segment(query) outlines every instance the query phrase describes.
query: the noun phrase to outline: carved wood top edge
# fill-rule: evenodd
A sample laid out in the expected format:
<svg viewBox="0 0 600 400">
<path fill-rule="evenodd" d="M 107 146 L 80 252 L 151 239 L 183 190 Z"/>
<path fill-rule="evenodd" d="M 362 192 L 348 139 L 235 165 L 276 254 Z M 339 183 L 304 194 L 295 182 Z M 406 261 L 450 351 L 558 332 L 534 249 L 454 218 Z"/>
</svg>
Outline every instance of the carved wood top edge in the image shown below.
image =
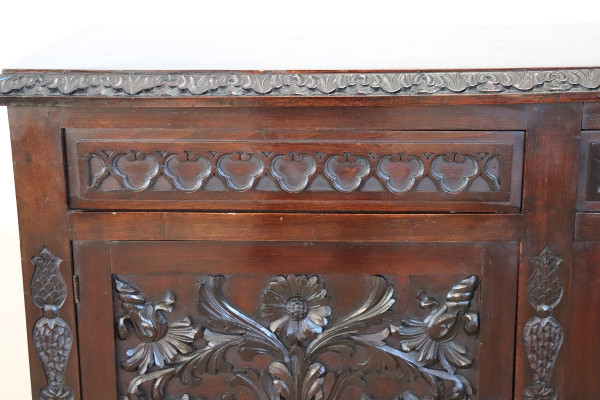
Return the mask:
<svg viewBox="0 0 600 400">
<path fill-rule="evenodd" d="M 167 98 L 279 96 L 409 96 L 514 93 L 526 93 L 547 94 L 573 92 L 600 92 L 600 68 L 586 68 L 582 69 L 477 71 L 418 72 L 268 72 L 258 73 L 232 72 L 14 72 L 0 74 L 0 98 L 23 97 L 161 97 Z"/>
</svg>

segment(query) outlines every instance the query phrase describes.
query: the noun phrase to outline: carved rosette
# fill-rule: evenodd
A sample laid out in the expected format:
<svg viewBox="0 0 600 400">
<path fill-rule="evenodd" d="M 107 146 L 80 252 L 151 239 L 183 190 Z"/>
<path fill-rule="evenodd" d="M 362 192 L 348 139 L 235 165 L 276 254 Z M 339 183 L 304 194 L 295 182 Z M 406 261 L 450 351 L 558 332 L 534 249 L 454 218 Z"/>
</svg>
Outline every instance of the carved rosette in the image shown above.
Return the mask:
<svg viewBox="0 0 600 400">
<path fill-rule="evenodd" d="M 21 97 L 62 96 L 101 97 L 159 97 L 286 96 L 394 96 L 448 94 L 539 93 L 555 93 L 597 91 L 600 87 L 600 69 L 582 68 L 584 69 L 535 70 L 419 72 L 343 73 L 336 72 L 324 73 L 240 73 L 236 72 L 194 73 L 132 73 L 124 72 L 102 73 L 12 73 L 0 74 L 0 96 Z"/>
<path fill-rule="evenodd" d="M 58 314 L 66 299 L 66 285 L 58 269 L 62 259 L 52 255 L 45 246 L 38 256 L 33 257 L 31 261 L 34 267 L 34 273 L 30 285 L 32 298 L 35 304 L 42 309 L 43 316 L 38 319 L 33 329 L 32 336 L 34 346 L 42 363 L 48 385 L 41 389 L 39 395 L 41 400 L 70 400 L 74 398 L 73 390 L 63 382 L 68 359 L 72 346 L 73 339 L 70 327 Z"/>
<path fill-rule="evenodd" d="M 381 276 L 369 276 L 370 289 L 368 297 L 359 308 L 335 320 L 329 320 L 332 310 L 325 286 L 318 276 L 289 275 L 272 277 L 265 290 L 261 306 L 263 322 L 255 320 L 230 304 L 223 293 L 225 278 L 221 276 L 205 276 L 200 283 L 199 300 L 202 327 L 193 327 L 188 317 L 181 323 L 168 323 L 165 314 L 173 309 L 176 300 L 170 291 L 159 302 L 149 302 L 133 284 L 115 278 L 116 293 L 121 302 L 123 313 L 117 320 L 119 339 L 126 339 L 130 330 L 136 333 L 139 344 L 126 352 L 125 369 L 137 373 L 127 386 L 124 400 L 150 399 L 155 400 L 193 399 L 188 395 L 166 395 L 167 384 L 176 377 L 183 385 L 197 382 L 206 374 L 228 373 L 232 375 L 227 391 L 218 399 L 235 400 L 240 392 L 257 400 L 346 400 L 350 390 L 364 386 L 366 375 L 397 371 L 397 378 L 406 383 L 422 379 L 429 388 L 430 394 L 416 394 L 409 390 L 399 395 L 396 400 L 443 399 L 470 399 L 473 392 L 469 381 L 456 369 L 468 369 L 471 365 L 467 347 L 456 342 L 459 329 L 472 336 L 479 328 L 478 314 L 469 308 L 480 280 L 473 275 L 454 284 L 443 302 L 430 297 L 423 290 L 418 296 L 422 308 L 429 312 L 424 318 L 405 317 L 400 326 L 389 325 L 389 312 L 395 303 L 393 284 Z M 226 356 L 234 348 L 242 361 L 249 362 L 260 354 L 270 359 L 268 368 L 262 371 L 238 366 Z M 347 367 L 330 372 L 320 357 L 328 353 L 335 353 L 348 363 Z M 146 353 L 163 354 L 170 334 L 171 352 L 166 356 L 139 362 Z M 195 349 L 193 341 L 201 338 L 205 345 Z M 363 360 L 348 362 L 355 354 L 362 354 Z M 361 400 L 373 399 L 368 392 L 359 396 Z M 147 398 L 143 388 L 152 387 Z"/>
<path fill-rule="evenodd" d="M 533 383 L 524 390 L 523 397 L 527 400 L 555 400 L 557 396 L 555 390 L 550 384 L 553 368 L 563 341 L 563 334 L 562 327 L 558 320 L 551 315 L 553 310 L 560 301 L 563 293 L 563 287 L 558 267 L 563 260 L 559 257 L 555 256 L 549 246 L 546 246 L 539 256 L 534 256 L 531 260 L 535 267 L 527 285 L 527 294 L 529 302 L 535 309 L 535 314 L 526 324 L 523 330 L 522 340 L 530 367 Z"/>
</svg>

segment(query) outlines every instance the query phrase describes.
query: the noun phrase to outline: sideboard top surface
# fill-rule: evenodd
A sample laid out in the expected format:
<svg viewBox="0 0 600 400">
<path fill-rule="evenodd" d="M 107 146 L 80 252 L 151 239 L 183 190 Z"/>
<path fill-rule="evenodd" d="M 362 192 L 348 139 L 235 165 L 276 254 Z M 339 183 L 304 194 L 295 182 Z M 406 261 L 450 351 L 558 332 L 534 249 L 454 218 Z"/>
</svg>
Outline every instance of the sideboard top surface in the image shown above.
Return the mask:
<svg viewBox="0 0 600 400">
<path fill-rule="evenodd" d="M 542 97 L 542 101 L 595 101 L 600 97 L 600 24 L 549 25 L 394 28 L 339 30 L 278 31 L 260 28 L 244 31 L 234 28 L 219 30 L 173 30 L 160 33 L 139 28 L 113 27 L 89 27 L 12 65 L 0 75 L 0 103 L 8 104 L 17 99 L 56 97 L 122 98 L 127 97 L 177 98 L 220 97 L 370 97 L 411 96 L 525 94 L 532 101 L 531 93 Z M 569 94 L 557 99 L 556 94 Z"/>
<path fill-rule="evenodd" d="M 88 27 L 10 66 L 10 70 L 149 71 L 415 71 L 436 70 L 440 71 L 481 69 L 566 68 L 600 67 L 600 24 L 565 24 L 559 25 L 471 26 L 344 29 L 277 30 L 266 28 L 247 30 L 229 26 L 220 30 L 196 28 L 159 29 L 101 26 Z"/>
</svg>

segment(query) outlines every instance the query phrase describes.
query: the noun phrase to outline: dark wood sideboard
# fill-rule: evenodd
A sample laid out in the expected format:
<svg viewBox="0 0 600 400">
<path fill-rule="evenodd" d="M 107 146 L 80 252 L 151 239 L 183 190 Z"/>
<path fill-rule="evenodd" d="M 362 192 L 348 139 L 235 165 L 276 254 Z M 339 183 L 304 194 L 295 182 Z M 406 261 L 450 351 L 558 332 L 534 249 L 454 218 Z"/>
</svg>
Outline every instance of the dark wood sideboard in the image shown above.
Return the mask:
<svg viewBox="0 0 600 400">
<path fill-rule="evenodd" d="M 211 72 L 7 70 L 0 76 L 0 103 L 8 106 L 18 207 L 33 396 L 42 400 L 193 400 L 293 400 L 592 399 L 600 394 L 600 127 L 600 68 L 420 72 L 402 71 Z"/>
</svg>

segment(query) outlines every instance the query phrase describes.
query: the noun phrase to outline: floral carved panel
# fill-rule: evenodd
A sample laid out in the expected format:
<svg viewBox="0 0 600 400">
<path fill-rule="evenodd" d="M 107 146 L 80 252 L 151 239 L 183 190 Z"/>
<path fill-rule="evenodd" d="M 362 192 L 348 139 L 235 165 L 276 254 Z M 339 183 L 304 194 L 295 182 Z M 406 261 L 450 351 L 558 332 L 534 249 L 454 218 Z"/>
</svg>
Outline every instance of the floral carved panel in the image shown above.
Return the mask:
<svg viewBox="0 0 600 400">
<path fill-rule="evenodd" d="M 388 398 L 391 392 L 396 400 L 433 399 L 470 399 L 474 394 L 472 370 L 479 328 L 477 305 L 478 276 L 473 275 L 445 284 L 446 288 L 434 298 L 425 287 L 403 298 L 414 299 L 400 305 L 395 283 L 388 278 L 374 275 L 361 278 L 364 291 L 355 306 L 346 306 L 330 292 L 332 276 L 302 275 L 280 275 L 265 278 L 262 294 L 238 307 L 228 297 L 245 298 L 246 294 L 228 290 L 228 277 L 210 275 L 189 284 L 197 289 L 195 304 L 179 304 L 172 289 L 154 299 L 147 298 L 142 287 L 119 276 L 115 276 L 115 310 L 121 368 L 125 371 L 121 383 L 121 397 L 128 400 L 146 399 L 157 400 L 169 399 L 286 400 L 339 400 Z M 386 388 L 378 392 L 379 384 Z"/>
</svg>

